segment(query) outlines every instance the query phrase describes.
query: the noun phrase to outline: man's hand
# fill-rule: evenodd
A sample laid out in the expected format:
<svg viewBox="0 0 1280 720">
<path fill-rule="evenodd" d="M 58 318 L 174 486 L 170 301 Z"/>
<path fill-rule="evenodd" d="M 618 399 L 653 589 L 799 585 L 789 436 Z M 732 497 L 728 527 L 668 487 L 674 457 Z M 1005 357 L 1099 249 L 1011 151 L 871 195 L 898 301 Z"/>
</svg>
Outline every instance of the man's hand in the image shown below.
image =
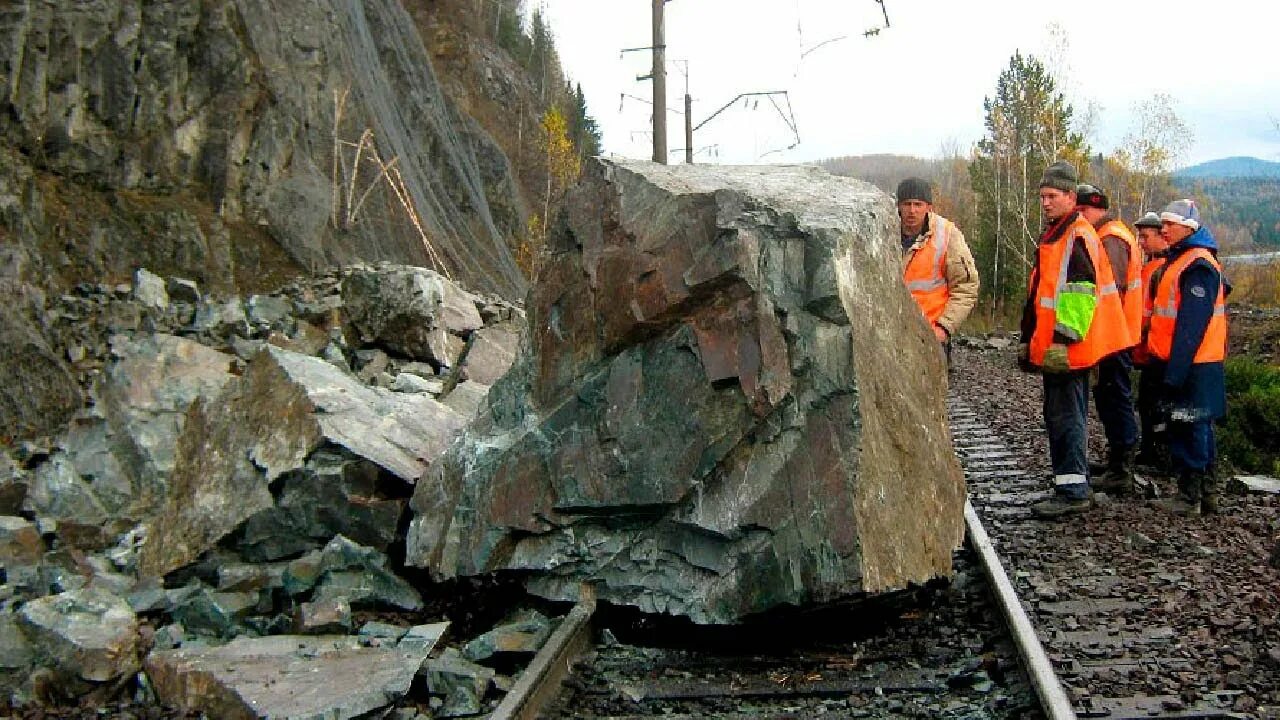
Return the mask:
<svg viewBox="0 0 1280 720">
<path fill-rule="evenodd" d="M 1070 371 L 1068 356 L 1068 351 L 1066 345 L 1058 343 L 1053 343 L 1046 351 L 1042 365 L 1043 371 L 1047 373 L 1065 373 Z"/>
<path fill-rule="evenodd" d="M 1024 372 L 1031 373 L 1037 372 L 1037 368 L 1029 361 L 1029 344 L 1025 343 L 1018 344 L 1017 361 L 1017 365 L 1020 370 Z"/>
<path fill-rule="evenodd" d="M 950 336 L 946 329 L 939 325 L 934 324 L 933 327 L 934 334 L 939 342 L 944 343 L 948 341 Z"/>
</svg>

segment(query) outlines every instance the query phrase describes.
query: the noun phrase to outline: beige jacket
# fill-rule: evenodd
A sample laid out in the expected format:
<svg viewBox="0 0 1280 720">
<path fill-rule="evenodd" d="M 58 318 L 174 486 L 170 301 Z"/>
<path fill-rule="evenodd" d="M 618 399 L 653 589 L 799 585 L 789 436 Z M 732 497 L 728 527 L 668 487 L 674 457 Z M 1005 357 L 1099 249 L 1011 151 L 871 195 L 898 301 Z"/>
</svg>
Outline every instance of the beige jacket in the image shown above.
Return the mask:
<svg viewBox="0 0 1280 720">
<path fill-rule="evenodd" d="M 977 302 L 979 291 L 979 277 L 973 257 L 962 232 L 952 222 L 952 230 L 948 234 L 948 247 L 945 259 L 945 274 L 949 292 L 948 302 L 938 323 L 952 336 L 968 316 Z M 930 239 L 941 216 L 931 212 L 927 215 L 925 232 L 903 253 L 902 270 L 923 245 Z"/>
</svg>

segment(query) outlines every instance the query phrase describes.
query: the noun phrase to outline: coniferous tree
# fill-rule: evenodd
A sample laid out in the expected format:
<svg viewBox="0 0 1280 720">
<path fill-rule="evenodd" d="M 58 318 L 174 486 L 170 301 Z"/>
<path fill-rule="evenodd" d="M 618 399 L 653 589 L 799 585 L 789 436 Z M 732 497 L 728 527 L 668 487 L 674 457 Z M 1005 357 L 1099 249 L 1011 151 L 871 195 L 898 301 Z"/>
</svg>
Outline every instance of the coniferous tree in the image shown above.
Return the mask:
<svg viewBox="0 0 1280 720">
<path fill-rule="evenodd" d="M 1028 273 L 1034 262 L 1035 247 L 1043 225 L 1038 196 L 1038 181 L 1045 168 L 1054 161 L 1067 160 L 1083 170 L 1089 153 L 1082 135 L 1071 130 L 1072 108 L 1041 61 L 1034 57 L 1016 52 L 998 78 L 995 94 L 984 99 L 987 135 L 978 143 L 970 171 L 978 208 L 977 223 L 971 242 L 985 289 L 992 301 L 992 315 L 999 317 L 1007 300 L 1020 298 L 1024 294 Z"/>
</svg>

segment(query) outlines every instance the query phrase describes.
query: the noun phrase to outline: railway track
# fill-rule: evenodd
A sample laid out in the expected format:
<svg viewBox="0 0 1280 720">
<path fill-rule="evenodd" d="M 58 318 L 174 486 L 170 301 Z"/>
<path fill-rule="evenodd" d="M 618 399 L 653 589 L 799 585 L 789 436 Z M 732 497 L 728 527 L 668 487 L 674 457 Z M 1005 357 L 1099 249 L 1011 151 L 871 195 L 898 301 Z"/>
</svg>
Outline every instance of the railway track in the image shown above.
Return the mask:
<svg viewBox="0 0 1280 720">
<path fill-rule="evenodd" d="M 531 680 L 525 683 L 546 702 L 526 702 L 514 690 L 494 718 L 693 718 L 826 717 L 1139 718 L 1253 718 L 1232 710 L 1239 692 L 1159 692 L 1159 678 L 1197 672 L 1175 629 L 1156 620 L 1166 614 L 1166 597 L 1151 590 L 1176 580 L 1159 562 L 1139 569 L 1112 567 L 1093 558 L 1067 582 L 1048 580 L 1062 571 L 1034 559 L 1045 525 L 1030 516 L 1029 505 L 1049 495 L 1045 479 L 1028 468 L 1027 447 L 1006 442 L 1009 428 L 996 429 L 957 396 L 948 401 L 953 439 L 969 484 L 967 546 L 956 553 L 954 579 L 879 602 L 828 608 L 732 629 L 659 627 L 655 620 L 617 615 L 586 621 L 591 609 L 578 609 L 577 633 L 561 632 L 562 648 L 550 643 L 542 665 L 560 668 L 547 674 L 548 682 L 565 684 L 558 694 Z M 572 646 L 585 652 L 576 666 Z M 1101 694 L 1089 690 L 1101 686 L 1116 690 Z"/>
</svg>

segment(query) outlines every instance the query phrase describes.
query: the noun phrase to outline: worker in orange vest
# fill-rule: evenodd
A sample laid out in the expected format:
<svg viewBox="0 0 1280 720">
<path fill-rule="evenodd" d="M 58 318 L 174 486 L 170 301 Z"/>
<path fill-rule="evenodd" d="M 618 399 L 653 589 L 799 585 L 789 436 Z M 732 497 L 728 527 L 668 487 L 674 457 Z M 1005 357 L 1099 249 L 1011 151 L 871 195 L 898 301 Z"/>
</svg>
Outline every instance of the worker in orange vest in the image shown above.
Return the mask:
<svg viewBox="0 0 1280 720">
<path fill-rule="evenodd" d="M 900 220 L 903 255 L 903 280 L 944 350 L 949 365 L 951 350 L 951 337 L 967 317 L 976 303 L 979 291 L 979 276 L 970 250 L 960 229 L 951 221 L 933 211 L 931 187 L 926 180 L 910 176 L 897 186 L 897 207 Z"/>
<path fill-rule="evenodd" d="M 1225 299 L 1230 287 L 1224 282 L 1215 239 L 1201 223 L 1199 210 L 1191 199 L 1171 202 L 1161 213 L 1162 233 L 1170 246 L 1166 265 L 1155 283 L 1152 312 L 1146 346 L 1152 362 L 1162 365 L 1162 392 L 1169 411 L 1168 437 L 1170 453 L 1178 484 L 1178 495 L 1155 503 L 1182 516 L 1217 513 L 1220 489 L 1216 472 L 1213 421 L 1225 415 L 1226 405 L 1224 364 L 1227 341 Z"/>
<path fill-rule="evenodd" d="M 1134 465 L 1139 437 L 1139 429 L 1134 408 L 1131 374 L 1133 365 L 1130 350 L 1123 350 L 1101 360 L 1098 365 L 1097 382 L 1093 389 L 1096 410 L 1104 428 L 1108 449 L 1106 466 L 1098 468 L 1091 466 L 1091 473 L 1101 471 L 1100 477 L 1091 478 L 1092 489 L 1122 494 L 1132 492 L 1134 482 Z M 1109 199 L 1101 190 L 1091 184 L 1081 184 L 1077 189 L 1077 202 L 1080 215 L 1094 227 L 1111 266 L 1121 300 L 1129 336 L 1136 343 L 1141 331 L 1143 305 L 1141 287 L 1142 253 L 1136 239 L 1122 221 L 1109 216 Z"/>
<path fill-rule="evenodd" d="M 1077 211 L 1078 174 L 1071 164 L 1058 161 L 1047 168 L 1039 184 L 1040 203 L 1047 225 L 1040 237 L 1021 323 L 1020 368 L 1043 375 L 1043 414 L 1048 436 L 1055 496 L 1032 506 L 1033 515 L 1049 519 L 1082 512 L 1092 507 L 1087 460 L 1087 404 L 1089 373 L 1104 357 L 1132 346 L 1120 298 L 1106 255 L 1094 229 Z"/>
<path fill-rule="evenodd" d="M 1140 449 L 1136 458 L 1137 465 L 1159 474 L 1167 473 L 1169 463 L 1166 437 L 1167 417 L 1161 400 L 1163 379 L 1163 366 L 1150 362 L 1146 346 L 1148 332 L 1153 306 L 1155 283 L 1166 261 L 1168 245 L 1162 234 L 1162 223 L 1156 212 L 1147 212 L 1135 224 L 1139 243 L 1146 257 L 1142 271 L 1143 319 L 1137 344 L 1133 350 L 1134 365 L 1139 368 L 1138 392 L 1136 406 L 1140 424 Z"/>
</svg>

